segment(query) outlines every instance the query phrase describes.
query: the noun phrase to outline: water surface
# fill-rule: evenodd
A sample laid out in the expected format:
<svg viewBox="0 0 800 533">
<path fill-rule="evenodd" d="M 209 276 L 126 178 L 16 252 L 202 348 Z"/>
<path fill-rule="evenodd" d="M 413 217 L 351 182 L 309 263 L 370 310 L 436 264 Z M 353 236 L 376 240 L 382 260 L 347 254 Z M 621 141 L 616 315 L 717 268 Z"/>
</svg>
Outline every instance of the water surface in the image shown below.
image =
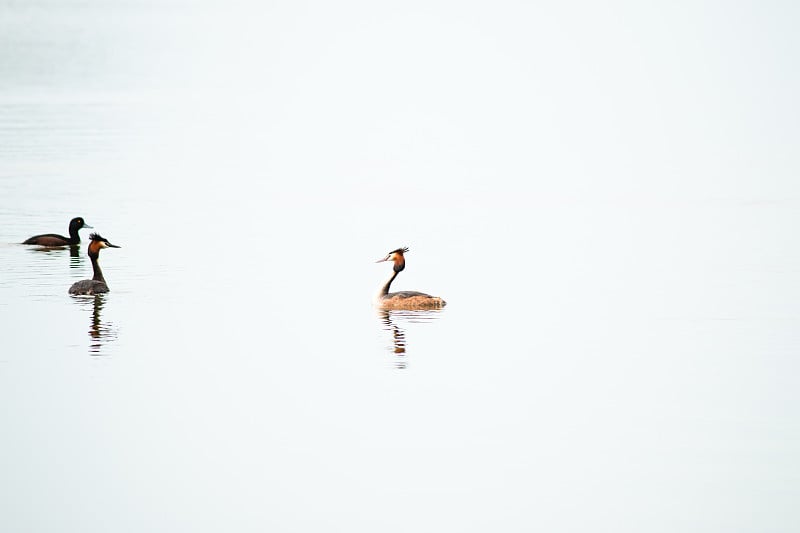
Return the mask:
<svg viewBox="0 0 800 533">
<path fill-rule="evenodd" d="M 158 3 L 62 2 L 0 2 L 0 399 L 3 436 L 0 452 L 0 529 L 7 531 L 699 531 L 796 531 L 800 526 L 798 382 L 800 259 L 792 230 L 798 226 L 796 68 L 796 25 L 774 6 L 695 12 L 583 6 L 578 11 L 516 6 L 402 6 L 390 12 L 373 5 Z M 112 292 L 98 297 L 70 297 L 68 286 L 92 275 L 85 247 L 46 250 L 17 244 L 35 233 L 64 232 L 75 215 L 122 248 L 102 250 L 100 261 Z M 392 270 L 374 261 L 401 245 L 412 249 L 392 290 L 419 290 L 445 298 L 446 308 L 429 312 L 377 311 L 371 301 Z"/>
</svg>

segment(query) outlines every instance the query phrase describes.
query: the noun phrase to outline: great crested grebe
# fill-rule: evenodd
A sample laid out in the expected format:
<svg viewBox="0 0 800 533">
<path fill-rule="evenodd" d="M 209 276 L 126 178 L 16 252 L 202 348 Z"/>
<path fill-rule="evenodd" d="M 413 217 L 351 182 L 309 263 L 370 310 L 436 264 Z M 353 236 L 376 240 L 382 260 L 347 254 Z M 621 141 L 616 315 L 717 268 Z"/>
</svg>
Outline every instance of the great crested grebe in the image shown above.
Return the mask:
<svg viewBox="0 0 800 533">
<path fill-rule="evenodd" d="M 93 279 L 78 281 L 71 286 L 68 292 L 74 295 L 91 295 L 105 293 L 109 291 L 98 262 L 99 254 L 100 249 L 109 247 L 114 248 L 120 248 L 120 246 L 111 244 L 108 240 L 93 232 L 90 236 L 90 243 L 88 247 L 88 252 L 93 268 Z"/>
<path fill-rule="evenodd" d="M 399 248 L 389 253 L 385 258 L 375 261 L 378 262 L 393 261 L 393 273 L 391 277 L 382 288 L 377 298 L 377 304 L 384 309 L 432 309 L 445 307 L 446 303 L 442 298 L 415 291 L 404 291 L 389 293 L 389 289 L 391 284 L 397 276 L 405 267 L 404 253 L 408 252 L 409 248 Z"/>
<path fill-rule="evenodd" d="M 43 234 L 30 237 L 21 244 L 47 246 L 59 246 L 76 245 L 80 243 L 79 230 L 83 228 L 93 228 L 86 223 L 82 217 L 76 217 L 71 220 L 69 224 L 69 236 L 68 238 L 58 234 Z"/>
</svg>

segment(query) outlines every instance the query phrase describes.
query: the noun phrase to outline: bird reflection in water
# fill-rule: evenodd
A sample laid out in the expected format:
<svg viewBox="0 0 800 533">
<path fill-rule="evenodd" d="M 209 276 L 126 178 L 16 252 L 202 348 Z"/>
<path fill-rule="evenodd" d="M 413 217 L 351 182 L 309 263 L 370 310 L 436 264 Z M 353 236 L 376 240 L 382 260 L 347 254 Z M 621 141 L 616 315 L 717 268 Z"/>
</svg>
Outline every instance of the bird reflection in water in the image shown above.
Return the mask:
<svg viewBox="0 0 800 533">
<path fill-rule="evenodd" d="M 88 304 L 91 303 L 91 312 L 90 327 L 88 333 L 91 339 L 89 346 L 89 354 L 93 356 L 99 356 L 104 355 L 103 351 L 107 344 L 117 338 L 117 328 L 111 323 L 103 322 L 102 317 L 102 311 L 105 304 L 106 295 L 101 294 L 90 297 L 74 297 L 74 300 L 80 304 L 82 308 L 88 309 Z"/>
<path fill-rule="evenodd" d="M 70 262 L 69 266 L 73 269 L 81 268 L 83 263 L 81 254 L 80 253 L 80 247 L 77 245 L 73 245 L 69 247 L 70 251 Z"/>
<path fill-rule="evenodd" d="M 440 317 L 441 310 L 387 310 L 383 309 L 378 311 L 379 317 L 383 325 L 383 329 L 391 333 L 393 342 L 389 349 L 395 356 L 395 367 L 399 369 L 405 369 L 407 365 L 406 351 L 407 345 L 406 338 L 405 327 L 400 327 L 412 323 L 421 323 L 430 322 Z"/>
<path fill-rule="evenodd" d="M 28 249 L 34 253 L 39 253 L 49 255 L 57 255 L 68 249 L 71 258 L 80 258 L 80 245 L 64 245 L 62 246 L 41 246 L 29 247 Z"/>
<path fill-rule="evenodd" d="M 56 257 L 62 256 L 68 249 L 69 253 L 69 269 L 76 269 L 83 268 L 84 261 L 83 257 L 80 253 L 80 246 L 76 244 L 77 245 L 51 246 L 33 246 L 28 248 L 33 254 L 40 254 L 46 258 L 53 261 L 60 260 Z"/>
</svg>

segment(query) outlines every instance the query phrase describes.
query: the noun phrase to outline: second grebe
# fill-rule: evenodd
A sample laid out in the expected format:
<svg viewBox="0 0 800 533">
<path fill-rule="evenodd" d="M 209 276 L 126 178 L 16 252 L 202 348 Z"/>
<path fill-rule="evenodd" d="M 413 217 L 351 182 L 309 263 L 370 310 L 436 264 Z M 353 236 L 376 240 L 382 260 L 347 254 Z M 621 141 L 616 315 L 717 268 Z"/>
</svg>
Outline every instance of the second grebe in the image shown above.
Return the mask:
<svg viewBox="0 0 800 533">
<path fill-rule="evenodd" d="M 375 261 L 378 262 L 393 261 L 393 274 L 383 287 L 377 298 L 377 305 L 384 309 L 433 309 L 445 307 L 446 303 L 442 298 L 415 291 L 404 291 L 389 293 L 389 289 L 391 284 L 397 276 L 405 267 L 404 253 L 408 252 L 408 248 L 399 248 L 389 253 L 385 258 Z"/>
<path fill-rule="evenodd" d="M 79 230 L 83 228 L 93 228 L 86 223 L 82 217 L 76 217 L 71 220 L 69 224 L 69 238 L 63 236 L 58 234 L 43 234 L 30 237 L 21 244 L 47 246 L 59 246 L 76 245 L 80 243 Z"/>
<path fill-rule="evenodd" d="M 120 246 L 111 244 L 108 240 L 93 232 L 90 236 L 91 241 L 88 247 L 88 252 L 93 268 L 93 279 L 78 281 L 71 286 L 68 292 L 74 295 L 91 295 L 109 292 L 109 289 L 104 278 L 98 262 L 100 249 L 109 247 L 114 248 L 120 248 Z"/>
</svg>

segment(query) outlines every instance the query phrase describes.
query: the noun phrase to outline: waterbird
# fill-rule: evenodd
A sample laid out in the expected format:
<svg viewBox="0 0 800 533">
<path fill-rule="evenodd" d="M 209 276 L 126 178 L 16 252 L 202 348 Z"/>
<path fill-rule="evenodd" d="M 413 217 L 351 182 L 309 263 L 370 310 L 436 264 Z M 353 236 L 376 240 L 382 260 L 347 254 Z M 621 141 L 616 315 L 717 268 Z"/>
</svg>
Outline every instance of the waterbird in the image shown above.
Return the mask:
<svg viewBox="0 0 800 533">
<path fill-rule="evenodd" d="M 93 229 L 92 226 L 88 225 L 82 217 L 76 217 L 71 220 L 69 224 L 69 238 L 58 234 L 43 234 L 34 236 L 27 239 L 21 244 L 47 246 L 59 246 L 76 245 L 80 243 L 79 230 L 83 228 Z"/>
<path fill-rule="evenodd" d="M 444 307 L 446 303 L 442 298 L 415 291 L 404 291 L 389 293 L 389 289 L 391 284 L 400 272 L 404 270 L 405 266 L 404 254 L 410 250 L 406 247 L 391 251 L 382 259 L 375 262 L 393 261 L 393 273 L 389 280 L 383 286 L 377 297 L 377 305 L 383 309 L 436 309 Z"/>
<path fill-rule="evenodd" d="M 82 280 L 75 283 L 69 288 L 69 294 L 78 295 L 91 295 L 109 292 L 109 288 L 104 278 L 98 262 L 100 248 L 119 248 L 121 247 L 113 244 L 95 232 L 90 235 L 90 243 L 88 247 L 88 255 L 91 261 L 93 269 L 93 278 L 90 280 Z"/>
</svg>

